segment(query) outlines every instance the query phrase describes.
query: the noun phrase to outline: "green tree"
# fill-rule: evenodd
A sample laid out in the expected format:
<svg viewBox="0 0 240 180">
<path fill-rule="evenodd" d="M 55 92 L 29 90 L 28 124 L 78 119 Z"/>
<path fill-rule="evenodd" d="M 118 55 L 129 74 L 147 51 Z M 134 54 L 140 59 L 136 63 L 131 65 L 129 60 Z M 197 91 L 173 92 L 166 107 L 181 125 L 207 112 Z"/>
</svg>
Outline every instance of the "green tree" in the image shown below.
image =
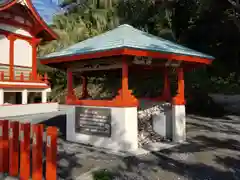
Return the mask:
<svg viewBox="0 0 240 180">
<path fill-rule="evenodd" d="M 94 1 L 90 2 L 87 1 L 81 4 L 73 3 L 77 1 L 65 1 L 63 6 L 67 6 L 69 4 L 73 4 L 66 13 L 61 15 L 57 15 L 53 20 L 52 29 L 59 35 L 59 39 L 49 42 L 42 43 L 38 50 L 38 55 L 41 56 L 69 47 L 69 46 L 93 36 L 95 36 L 105 31 L 115 27 L 119 24 L 113 5 L 111 0 L 109 0 L 105 3 L 97 4 Z M 47 71 L 49 77 L 50 77 L 53 90 L 51 96 L 53 98 L 63 91 L 65 91 L 66 85 L 66 74 L 58 69 L 50 68 L 39 64 L 39 72 L 42 73 Z"/>
<path fill-rule="evenodd" d="M 115 27 L 119 24 L 128 23 L 135 27 L 153 34 L 179 43 L 193 49 L 213 55 L 216 59 L 211 67 L 201 69 L 200 71 L 195 71 L 190 74 L 188 80 L 187 85 L 192 84 L 196 87 L 201 87 L 208 92 L 211 86 L 211 91 L 217 91 L 230 92 L 232 89 L 237 90 L 240 75 L 238 69 L 240 68 L 239 61 L 239 44 L 240 40 L 239 25 L 240 24 L 238 15 L 239 9 L 238 1 L 234 0 L 223 1 L 211 0 L 142 0 L 127 0 L 123 1 L 117 0 L 87 0 L 83 1 L 71 0 L 64 0 L 62 6 L 68 9 L 64 15 L 56 16 L 52 27 L 59 35 L 61 39 L 42 45 L 39 49 L 40 56 L 65 48 L 73 44 L 104 32 Z M 53 83 L 54 86 L 59 86 L 63 89 L 62 85 L 65 75 L 56 70 L 49 69 L 50 76 L 56 79 Z M 152 84 L 157 80 L 153 79 Z"/>
</svg>

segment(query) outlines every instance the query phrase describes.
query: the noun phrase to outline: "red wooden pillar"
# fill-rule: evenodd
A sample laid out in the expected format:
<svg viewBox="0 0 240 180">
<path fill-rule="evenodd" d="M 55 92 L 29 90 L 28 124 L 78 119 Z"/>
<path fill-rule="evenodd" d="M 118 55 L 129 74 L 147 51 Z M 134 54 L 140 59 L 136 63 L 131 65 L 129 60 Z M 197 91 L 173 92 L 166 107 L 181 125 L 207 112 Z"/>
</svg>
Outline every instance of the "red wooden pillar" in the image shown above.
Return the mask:
<svg viewBox="0 0 240 180">
<path fill-rule="evenodd" d="M 37 80 L 37 47 L 40 41 L 40 39 L 33 38 L 31 42 L 32 48 L 32 70 L 31 75 L 32 73 L 32 78 L 33 80 Z"/>
<path fill-rule="evenodd" d="M 42 180 L 43 167 L 42 166 L 43 163 L 42 162 L 43 154 L 42 156 L 43 146 L 43 125 L 41 124 L 36 124 L 32 125 L 33 136 L 32 143 L 32 179 L 35 180 Z"/>
<path fill-rule="evenodd" d="M 9 156 L 8 149 L 9 151 L 8 136 L 8 125 L 9 121 L 7 120 L 0 120 L 0 173 L 4 173 L 8 172 L 9 168 Z"/>
<path fill-rule="evenodd" d="M 15 75 L 14 72 L 14 42 L 16 39 L 16 37 L 12 34 L 11 33 L 8 37 L 9 43 L 9 79 L 12 80 L 13 80 Z"/>
<path fill-rule="evenodd" d="M 166 101 L 170 100 L 171 96 L 170 85 L 168 74 L 168 69 L 166 68 L 164 68 L 164 87 L 162 96 L 163 100 L 168 100 Z"/>
<path fill-rule="evenodd" d="M 19 172 L 19 122 L 15 121 L 10 121 L 9 134 L 9 175 L 12 176 L 18 176 Z"/>
<path fill-rule="evenodd" d="M 67 104 L 71 104 L 72 101 L 77 99 L 73 88 L 73 75 L 71 69 L 68 69 L 67 72 L 67 85 L 68 93 L 66 98 L 66 102 Z"/>
<path fill-rule="evenodd" d="M 56 180 L 57 178 L 57 163 L 56 165 L 57 157 L 57 128 L 55 127 L 48 127 L 47 130 L 47 134 L 46 157 L 46 180 Z"/>
<path fill-rule="evenodd" d="M 88 81 L 88 80 L 86 76 L 81 76 L 82 82 L 82 98 L 87 98 L 89 96 L 87 87 Z"/>
<path fill-rule="evenodd" d="M 134 106 L 134 107 L 139 105 L 138 100 L 132 95 L 132 91 L 130 89 L 129 91 L 128 78 L 128 67 L 127 58 L 128 57 L 124 56 L 122 58 L 122 86 L 118 96 L 116 96 L 114 100 L 116 104 L 123 106 L 130 106 L 128 107 Z"/>
<path fill-rule="evenodd" d="M 184 87 L 184 72 L 182 67 L 180 67 L 177 69 L 178 83 L 178 87 L 177 94 L 173 99 L 173 104 L 178 105 L 184 105 L 185 103 Z"/>
<path fill-rule="evenodd" d="M 127 61 L 125 56 L 123 57 L 122 68 L 122 99 L 126 99 L 126 96 L 127 98 L 129 92 L 128 91 L 128 87 L 129 89 L 128 84 L 128 66 Z"/>
<path fill-rule="evenodd" d="M 67 84 L 68 96 L 72 96 L 73 94 L 73 77 L 72 72 L 69 68 L 67 71 Z"/>
<path fill-rule="evenodd" d="M 20 124 L 20 179 L 23 180 L 28 180 L 30 177 L 30 123 L 26 123 L 24 124 Z"/>
</svg>

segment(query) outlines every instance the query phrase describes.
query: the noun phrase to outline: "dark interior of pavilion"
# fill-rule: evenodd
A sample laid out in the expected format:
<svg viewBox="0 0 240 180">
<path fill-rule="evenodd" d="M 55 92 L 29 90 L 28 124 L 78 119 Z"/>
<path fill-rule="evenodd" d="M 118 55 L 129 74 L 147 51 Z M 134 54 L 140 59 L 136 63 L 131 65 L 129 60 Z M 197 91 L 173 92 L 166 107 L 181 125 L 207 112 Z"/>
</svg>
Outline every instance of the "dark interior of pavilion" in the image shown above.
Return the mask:
<svg viewBox="0 0 240 180">
<path fill-rule="evenodd" d="M 114 98 L 118 94 L 118 90 L 121 89 L 121 82 L 122 74 L 121 69 L 114 69 L 110 70 L 98 70 L 83 72 L 82 74 L 78 73 L 73 73 L 74 77 L 74 88 L 75 88 L 82 84 L 82 80 L 80 76 L 84 75 L 87 79 L 87 87 L 89 96 L 83 99 L 100 100 L 110 100 Z M 135 66 L 131 66 L 133 67 L 129 67 L 129 88 L 134 96 L 139 99 L 144 98 L 154 98 L 159 97 L 162 93 L 164 86 L 164 79 L 162 69 L 156 69 L 146 68 Z M 169 73 L 169 76 L 171 84 L 171 93 L 173 96 L 176 92 L 176 77 L 174 73 Z M 92 91 L 97 88 L 93 86 L 98 86 L 98 94 Z M 79 95 L 78 91 L 76 94 Z"/>
</svg>

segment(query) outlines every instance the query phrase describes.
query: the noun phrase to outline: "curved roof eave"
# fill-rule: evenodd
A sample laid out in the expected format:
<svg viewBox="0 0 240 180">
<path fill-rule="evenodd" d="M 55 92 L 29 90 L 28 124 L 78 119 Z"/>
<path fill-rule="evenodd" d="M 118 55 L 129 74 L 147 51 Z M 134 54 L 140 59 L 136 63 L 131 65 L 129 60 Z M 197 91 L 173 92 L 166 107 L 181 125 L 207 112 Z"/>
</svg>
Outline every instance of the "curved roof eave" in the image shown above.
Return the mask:
<svg viewBox="0 0 240 180">
<path fill-rule="evenodd" d="M 197 62 L 203 62 L 209 65 L 214 58 L 214 57 L 194 50 L 186 47 L 182 45 L 164 39 L 145 32 L 135 28 L 127 24 L 123 24 L 114 29 L 99 35 L 77 43 L 67 48 L 60 51 L 49 54 L 41 58 L 40 59 L 46 63 L 47 62 L 49 63 L 56 62 L 57 59 L 63 61 L 64 58 L 67 61 L 86 58 L 91 59 L 93 53 L 94 54 L 102 57 L 106 55 L 112 55 L 112 51 L 123 49 L 124 51 L 116 52 L 120 55 L 148 56 L 156 58 L 176 59 L 186 61 Z"/>
<path fill-rule="evenodd" d="M 7 2 L 0 6 L 0 11 L 4 10 L 12 6 L 16 3 L 17 3 L 17 0 L 13 0 L 8 2 Z"/>
<path fill-rule="evenodd" d="M 42 18 L 39 13 L 38 13 L 31 0 L 25 0 L 26 3 L 28 7 L 29 8 L 36 19 L 46 31 L 50 36 L 50 39 L 47 40 L 54 40 L 58 38 L 58 36 L 46 23 Z"/>
<path fill-rule="evenodd" d="M 25 0 L 26 4 L 32 13 L 34 17 L 41 25 L 46 32 L 48 33 L 50 38 L 46 39 L 49 40 L 54 40 L 58 38 L 58 36 L 46 23 L 42 18 L 39 13 L 38 13 L 31 0 Z M 0 6 L 0 11 L 4 10 L 8 8 L 9 8 L 14 5 L 19 1 L 17 0 L 13 0 L 8 2 L 2 6 Z"/>
</svg>

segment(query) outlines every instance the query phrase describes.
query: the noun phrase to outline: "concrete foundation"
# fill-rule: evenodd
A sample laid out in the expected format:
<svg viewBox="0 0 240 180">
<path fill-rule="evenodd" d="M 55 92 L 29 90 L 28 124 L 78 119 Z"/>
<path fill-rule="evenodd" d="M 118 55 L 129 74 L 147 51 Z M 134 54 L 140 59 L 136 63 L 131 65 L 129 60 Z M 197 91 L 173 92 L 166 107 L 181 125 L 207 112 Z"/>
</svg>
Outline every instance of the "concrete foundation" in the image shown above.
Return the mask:
<svg viewBox="0 0 240 180">
<path fill-rule="evenodd" d="M 155 113 L 153 116 L 152 120 L 153 120 L 152 124 L 153 126 L 153 130 L 160 135 L 167 139 L 173 140 L 172 139 L 172 135 L 173 130 L 172 123 L 172 112 L 171 105 L 169 104 L 163 104 L 162 107 L 162 109 Z"/>
<path fill-rule="evenodd" d="M 39 103 L 37 104 L 28 104 L 10 105 L 0 105 L 0 116 L 1 118 L 8 117 L 21 116 L 33 114 L 37 114 L 54 112 L 58 111 L 59 108 L 59 104 L 57 103 Z"/>
<path fill-rule="evenodd" d="M 99 107 L 79 106 L 72 106 L 67 113 L 67 140 L 74 142 L 87 144 L 114 150 L 117 151 L 134 151 L 138 149 L 138 131 L 137 112 L 137 108 L 135 107 L 124 108 L 108 107 Z M 102 109 L 106 108 L 111 110 L 111 133 L 110 137 L 103 137 L 95 135 L 79 133 L 75 132 L 76 124 L 76 113 L 75 115 L 76 108 L 80 108 L 78 107 L 83 107 L 91 109 L 92 108 Z"/>
<path fill-rule="evenodd" d="M 173 135 L 173 139 L 172 137 L 173 142 L 180 143 L 185 142 L 186 140 L 186 118 L 185 105 L 172 105 L 172 119 Z"/>
</svg>

